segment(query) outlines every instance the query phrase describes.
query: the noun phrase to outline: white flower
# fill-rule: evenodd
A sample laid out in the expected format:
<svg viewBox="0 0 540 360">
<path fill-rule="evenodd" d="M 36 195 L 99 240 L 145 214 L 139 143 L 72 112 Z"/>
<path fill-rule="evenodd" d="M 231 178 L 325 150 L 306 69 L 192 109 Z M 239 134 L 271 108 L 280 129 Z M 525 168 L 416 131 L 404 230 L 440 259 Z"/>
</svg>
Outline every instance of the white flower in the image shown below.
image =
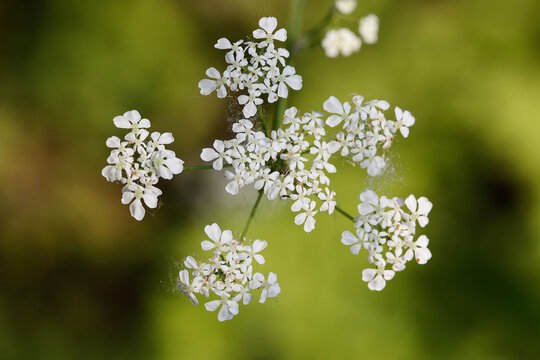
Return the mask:
<svg viewBox="0 0 540 360">
<path fill-rule="evenodd" d="M 214 223 L 213 224 L 205 226 L 204 230 L 207 235 L 212 241 L 205 240 L 201 242 L 201 246 L 203 250 L 210 250 L 214 249 L 219 250 L 224 246 L 230 244 L 233 238 L 231 230 L 226 230 L 222 232 L 218 224 Z"/>
<path fill-rule="evenodd" d="M 239 313 L 238 303 L 232 300 L 228 300 L 228 294 L 223 293 L 220 300 L 215 300 L 205 303 L 205 308 L 209 311 L 215 311 L 220 305 L 222 306 L 218 314 L 218 320 L 221 322 L 232 319 L 236 315 Z"/>
<path fill-rule="evenodd" d="M 281 291 L 279 284 L 277 282 L 277 276 L 274 272 L 270 272 L 267 279 L 265 281 L 264 275 L 260 273 L 256 273 L 253 277 L 253 279 L 250 284 L 251 289 L 256 289 L 262 287 L 261 297 L 259 301 L 260 303 L 264 303 L 266 300 L 266 298 L 276 297 Z"/>
<path fill-rule="evenodd" d="M 341 241 L 344 245 L 349 246 L 351 246 L 350 250 L 352 254 L 357 255 L 358 255 L 363 245 L 359 238 L 358 238 L 353 234 L 349 231 L 345 231 L 342 233 L 342 237 Z M 363 234 L 363 231 L 360 231 L 361 234 Z"/>
<path fill-rule="evenodd" d="M 421 235 L 416 242 L 411 242 L 409 249 L 406 252 L 404 256 L 408 261 L 412 259 L 414 252 L 414 257 L 419 264 L 425 264 L 431 259 L 432 255 L 430 251 L 427 247 L 429 242 L 429 240 L 425 235 Z"/>
<path fill-rule="evenodd" d="M 385 286 L 387 280 L 391 280 L 394 277 L 395 273 L 393 270 L 385 270 L 385 265 L 384 259 L 377 264 L 377 269 L 364 269 L 362 272 L 362 280 L 368 283 L 368 289 L 376 291 L 381 291 Z"/>
<path fill-rule="evenodd" d="M 300 90 L 302 87 L 302 77 L 295 74 L 295 68 L 290 66 L 286 66 L 281 74 L 276 77 L 276 80 L 278 84 L 278 91 L 277 93 L 279 97 L 286 98 L 288 97 L 288 90 L 286 84 L 294 90 Z"/>
<path fill-rule="evenodd" d="M 156 169 L 159 176 L 165 179 L 172 179 L 173 174 L 180 174 L 183 170 L 183 160 L 176 158 L 175 153 L 169 150 L 164 150 L 157 153 L 152 157 L 153 165 Z"/>
<path fill-rule="evenodd" d="M 247 118 L 253 117 L 257 112 L 257 105 L 262 105 L 263 101 L 260 97 L 262 92 L 255 90 L 251 90 L 248 95 L 239 95 L 238 100 L 239 104 L 244 105 L 243 111 L 243 115 Z"/>
<path fill-rule="evenodd" d="M 227 96 L 227 91 L 225 86 L 227 79 L 220 74 L 215 68 L 211 67 L 212 68 L 207 69 L 206 74 L 211 79 L 204 79 L 199 82 L 198 86 L 202 95 L 210 95 L 213 91 L 217 89 L 217 94 L 218 98 L 223 98 Z"/>
<path fill-rule="evenodd" d="M 154 191 L 150 191 L 139 185 L 130 185 L 122 195 L 122 203 L 126 205 L 130 203 L 130 210 L 131 214 L 135 219 L 140 221 L 144 218 L 145 212 L 141 199 L 145 201 L 144 202 L 149 208 L 153 208 L 157 207 L 157 201 L 158 201 L 156 193 Z"/>
<path fill-rule="evenodd" d="M 246 246 L 245 250 L 251 258 L 253 258 L 260 264 L 264 264 L 265 260 L 263 256 L 259 254 L 258 253 L 265 249 L 268 245 L 267 241 L 258 240 L 258 239 L 254 241 L 253 246 Z"/>
<path fill-rule="evenodd" d="M 399 129 L 403 137 L 407 138 L 409 134 L 409 127 L 415 124 L 415 119 L 411 114 L 409 111 L 402 111 L 400 107 L 395 107 L 396 123 L 396 128 Z"/>
<path fill-rule="evenodd" d="M 351 14 L 355 9 L 357 5 L 357 1 L 355 0 L 336 0 L 335 2 L 335 6 L 338 10 L 340 12 L 343 14 Z"/>
<path fill-rule="evenodd" d="M 135 132 L 139 132 L 139 129 L 145 128 L 149 128 L 151 125 L 149 119 L 142 119 L 138 111 L 134 110 L 126 112 L 122 116 L 118 116 L 113 119 L 113 121 L 116 127 L 124 129 L 131 129 Z"/>
<path fill-rule="evenodd" d="M 359 23 L 359 32 L 363 39 L 365 43 L 369 44 L 373 44 L 377 42 L 378 38 L 379 22 L 379 18 L 374 14 L 369 14 L 361 19 Z"/>
<path fill-rule="evenodd" d="M 315 222 L 314 215 L 319 211 L 313 211 L 315 208 L 317 202 L 313 201 L 308 205 L 304 205 L 303 210 L 306 211 L 296 215 L 296 216 L 294 221 L 296 225 L 300 225 L 304 224 L 304 232 L 311 232 L 315 227 Z"/>
<path fill-rule="evenodd" d="M 181 270 L 179 273 L 179 277 L 180 281 L 177 285 L 177 288 L 185 294 L 190 300 L 194 306 L 198 305 L 198 301 L 194 293 L 198 292 L 200 287 L 200 280 L 195 278 L 191 284 L 189 278 L 189 272 L 186 270 Z"/>
<path fill-rule="evenodd" d="M 405 199 L 405 203 L 411 212 L 410 219 L 413 222 L 417 220 L 421 227 L 425 227 L 429 222 L 428 215 L 432 208 L 433 204 L 425 197 L 420 197 L 417 201 L 413 194 Z"/>
<path fill-rule="evenodd" d="M 287 31 L 283 28 L 273 33 L 277 26 L 277 19 L 274 17 L 264 17 L 259 20 L 260 29 L 253 31 L 253 37 L 257 39 L 266 39 L 258 46 L 263 47 L 273 43 L 274 39 L 284 42 L 287 38 Z"/>
<path fill-rule="evenodd" d="M 227 152 L 225 148 L 224 142 L 220 140 L 215 140 L 213 144 L 214 149 L 210 148 L 204 148 L 202 151 L 200 156 L 202 160 L 206 161 L 210 161 L 215 160 L 213 163 L 213 169 L 220 171 L 223 167 L 223 160 L 230 164 L 232 161 L 232 159 Z"/>
<path fill-rule="evenodd" d="M 324 50 L 327 57 L 334 58 L 339 56 L 340 54 L 347 57 L 360 50 L 362 43 L 360 39 L 355 33 L 350 30 L 346 28 L 342 28 L 337 30 L 329 30 L 326 34 L 322 41 L 322 46 Z"/>
</svg>

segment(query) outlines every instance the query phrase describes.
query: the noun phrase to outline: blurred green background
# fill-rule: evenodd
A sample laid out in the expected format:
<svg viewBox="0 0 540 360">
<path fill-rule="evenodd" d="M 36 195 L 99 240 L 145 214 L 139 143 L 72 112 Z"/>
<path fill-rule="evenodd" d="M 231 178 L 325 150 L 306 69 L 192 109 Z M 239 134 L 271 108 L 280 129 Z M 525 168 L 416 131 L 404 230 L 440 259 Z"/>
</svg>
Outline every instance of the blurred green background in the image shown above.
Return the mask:
<svg viewBox="0 0 540 360">
<path fill-rule="evenodd" d="M 197 84 L 209 66 L 223 67 L 222 53 L 212 48 L 217 38 L 241 39 L 254 29 L 260 16 L 276 16 L 282 25 L 287 25 L 289 1 L 217 0 L 1 1 L 0 6 L 0 359 L 363 359 L 540 359 L 540 50 L 540 3 L 535 0 L 466 0 L 360 1 L 356 14 L 376 13 L 382 21 L 378 45 L 366 46 L 354 57 L 329 60 L 319 47 L 299 58 L 296 69 L 304 78 L 304 89 L 292 95 L 291 102 L 303 111 L 321 108 L 325 98 L 358 93 L 409 109 L 418 119 L 409 138 L 394 145 L 393 171 L 370 183 L 359 169 L 343 169 L 332 179 L 343 207 L 354 213 L 358 194 L 367 186 L 393 196 L 425 195 L 435 203 L 426 232 L 434 258 L 425 266 L 411 264 L 380 293 L 370 292 L 360 276 L 366 262 L 340 243 L 340 234 L 352 225 L 340 215 L 319 217 L 315 233 L 307 234 L 295 225 L 287 203 L 263 201 L 249 231 L 251 236 L 269 240 L 264 271 L 276 271 L 283 292 L 278 299 L 241 308 L 240 316 L 226 323 L 172 291 L 179 263 L 187 255 L 199 256 L 204 225 L 213 222 L 237 231 L 243 227 L 256 194 L 248 190 L 236 197 L 225 194 L 223 175 L 213 172 L 185 173 L 159 185 L 164 191 L 162 207 L 139 223 L 130 217 L 128 208 L 120 203 L 121 186 L 107 183 L 100 173 L 108 153 L 104 140 L 117 132 L 111 118 L 135 108 L 151 120 L 154 131 L 173 131 L 176 140 L 172 147 L 188 165 L 202 164 L 198 154 L 216 138 L 228 138 L 228 117 L 238 111 L 227 101 L 199 95 Z M 305 9 L 304 31 L 322 19 L 332 0 L 309 0 Z"/>
</svg>

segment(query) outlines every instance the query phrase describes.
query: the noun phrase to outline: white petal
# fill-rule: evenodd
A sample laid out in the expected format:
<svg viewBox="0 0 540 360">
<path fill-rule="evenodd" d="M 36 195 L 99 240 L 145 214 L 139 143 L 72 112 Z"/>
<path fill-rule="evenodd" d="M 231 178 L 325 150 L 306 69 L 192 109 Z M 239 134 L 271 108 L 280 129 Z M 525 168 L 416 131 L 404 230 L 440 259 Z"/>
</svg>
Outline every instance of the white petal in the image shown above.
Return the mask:
<svg viewBox="0 0 540 360">
<path fill-rule="evenodd" d="M 214 149 L 210 148 L 204 148 L 202 151 L 200 156 L 203 161 L 211 161 L 219 157 L 219 155 Z"/>
<path fill-rule="evenodd" d="M 159 143 L 162 144 L 169 144 L 173 142 L 174 142 L 174 138 L 172 134 L 173 133 L 168 132 L 163 134 L 162 134 L 159 139 Z"/>
<path fill-rule="evenodd" d="M 372 290 L 379 291 L 383 290 L 386 284 L 386 282 L 382 276 L 378 275 L 372 280 L 368 283 L 368 288 Z"/>
<path fill-rule="evenodd" d="M 254 241 L 253 246 L 253 251 L 255 252 L 259 252 L 263 250 L 268 246 L 268 242 L 266 241 L 262 241 L 257 239 L 257 240 Z"/>
<path fill-rule="evenodd" d="M 283 28 L 279 30 L 274 34 L 274 37 L 275 39 L 283 42 L 287 40 L 287 33 L 286 29 Z"/>
<path fill-rule="evenodd" d="M 131 127 L 131 123 L 125 118 L 122 116 L 116 116 L 113 120 L 115 126 L 119 128 L 126 129 Z"/>
<path fill-rule="evenodd" d="M 277 19 L 274 17 L 264 17 L 259 20 L 259 26 L 263 29 L 268 33 L 271 33 L 276 29 L 277 25 Z"/>
<path fill-rule="evenodd" d="M 203 250 L 207 251 L 213 249 L 215 247 L 215 243 L 213 243 L 207 240 L 205 240 L 201 242 L 201 246 Z"/>
<path fill-rule="evenodd" d="M 417 208 L 417 202 L 414 196 L 415 195 L 410 195 L 406 198 L 405 203 L 411 212 L 415 212 Z"/>
<path fill-rule="evenodd" d="M 228 39 L 224 38 L 220 38 L 214 46 L 215 48 L 220 49 L 230 49 L 232 48 L 232 44 L 231 43 Z"/>
<path fill-rule="evenodd" d="M 217 82 L 213 80 L 206 79 L 202 79 L 198 84 L 199 89 L 200 87 L 200 93 L 203 95 L 208 95 L 212 93 L 217 87 Z"/>
<path fill-rule="evenodd" d="M 138 221 L 142 220 L 145 214 L 145 210 L 142 204 L 140 199 L 137 199 L 131 203 L 130 208 L 131 215 Z"/>
<path fill-rule="evenodd" d="M 362 272 L 362 280 L 366 282 L 370 281 L 376 276 L 377 272 L 375 269 L 364 269 Z"/>
<path fill-rule="evenodd" d="M 214 311 L 219 307 L 220 303 L 220 301 L 218 300 L 215 300 L 205 303 L 205 308 L 209 311 Z"/>
<path fill-rule="evenodd" d="M 146 193 L 143 195 L 143 199 L 146 205 L 150 208 L 156 208 L 157 206 L 158 199 L 157 198 L 154 194 L 150 193 Z"/>
<path fill-rule="evenodd" d="M 232 231 L 230 230 L 224 230 L 221 236 L 221 242 L 225 244 L 230 244 L 233 239 Z"/>
<path fill-rule="evenodd" d="M 132 201 L 134 197 L 134 193 L 130 191 L 127 191 L 122 194 L 122 201 L 121 199 L 122 204 L 128 204 Z"/>
<path fill-rule="evenodd" d="M 342 237 L 341 241 L 343 244 L 348 246 L 354 244 L 358 242 L 359 240 L 356 236 L 349 231 L 345 231 L 342 233 Z"/>
<path fill-rule="evenodd" d="M 218 224 L 214 223 L 213 224 L 205 226 L 204 230 L 208 237 L 215 242 L 219 242 L 220 240 L 221 234 L 221 230 Z"/>
<path fill-rule="evenodd" d="M 106 142 L 106 146 L 110 148 L 118 148 L 120 145 L 121 141 L 118 137 L 114 136 L 108 138 Z"/>
<path fill-rule="evenodd" d="M 425 197 L 420 197 L 418 200 L 418 213 L 424 215 L 428 215 L 431 210 L 433 206 L 433 204 Z"/>
<path fill-rule="evenodd" d="M 164 160 L 164 164 L 170 169 L 173 174 L 180 174 L 183 170 L 183 163 L 184 163 L 181 159 L 175 158 L 172 158 Z"/>
<path fill-rule="evenodd" d="M 331 115 L 326 121 L 327 125 L 331 126 L 329 127 L 334 127 L 336 126 L 343 120 L 341 116 L 337 115 Z"/>
<path fill-rule="evenodd" d="M 292 89 L 296 90 L 300 90 L 302 87 L 302 77 L 299 75 L 295 75 L 288 77 L 285 81 Z"/>
<path fill-rule="evenodd" d="M 324 110 L 330 113 L 343 115 L 343 107 L 341 103 L 336 97 L 332 96 L 324 102 L 323 106 Z"/>
</svg>

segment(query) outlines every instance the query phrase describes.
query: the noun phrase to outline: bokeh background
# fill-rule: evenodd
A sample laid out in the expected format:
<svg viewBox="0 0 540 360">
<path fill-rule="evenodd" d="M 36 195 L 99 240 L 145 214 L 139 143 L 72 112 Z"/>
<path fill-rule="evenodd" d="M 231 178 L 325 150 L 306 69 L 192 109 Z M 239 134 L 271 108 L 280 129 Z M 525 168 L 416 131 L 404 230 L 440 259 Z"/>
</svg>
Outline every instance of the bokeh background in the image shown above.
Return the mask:
<svg viewBox="0 0 540 360">
<path fill-rule="evenodd" d="M 366 261 L 352 255 L 340 242 L 340 234 L 352 225 L 339 215 L 319 217 L 315 233 L 307 234 L 294 224 L 286 203 L 263 201 L 251 227 L 249 235 L 269 241 L 265 271 L 277 272 L 283 293 L 277 300 L 241 307 L 240 315 L 228 323 L 218 323 L 217 317 L 172 291 L 179 263 L 186 255 L 201 255 L 199 243 L 204 237 L 203 226 L 214 221 L 236 231 L 243 227 L 256 194 L 250 190 L 236 197 L 225 194 L 223 175 L 213 172 L 186 173 L 159 184 L 164 190 L 161 207 L 139 223 L 130 217 L 128 208 L 120 203 L 120 185 L 107 183 L 100 173 L 108 153 L 104 139 L 118 133 L 111 118 L 135 108 L 152 121 L 154 131 L 173 131 L 176 140 L 172 148 L 190 165 L 202 164 L 198 154 L 216 138 L 228 138 L 228 121 L 238 110 L 227 101 L 199 95 L 197 85 L 209 66 L 223 67 L 222 53 L 212 47 L 222 35 L 237 40 L 254 30 L 259 16 L 275 16 L 286 26 L 290 1 L 217 0 L 19 1 L 2 0 L 0 6 L 0 359 L 364 359 L 540 359 L 540 45 L 539 1 L 465 0 L 361 0 L 355 15 L 377 13 L 381 20 L 380 42 L 349 58 L 327 59 L 319 47 L 299 57 L 296 70 L 304 77 L 304 89 L 291 97 L 291 103 L 305 111 L 319 109 L 330 94 L 343 98 L 352 93 L 383 99 L 411 110 L 417 120 L 410 137 L 394 146 L 391 173 L 369 182 L 360 170 L 343 168 L 333 179 L 342 207 L 354 212 L 358 194 L 368 186 L 386 194 L 404 197 L 411 193 L 428 196 L 435 205 L 425 232 L 431 240 L 432 260 L 425 266 L 413 264 L 396 276 L 382 293 L 370 292 L 360 276 Z M 332 1 L 308 0 L 302 29 L 309 29 L 323 17 Z"/>
</svg>

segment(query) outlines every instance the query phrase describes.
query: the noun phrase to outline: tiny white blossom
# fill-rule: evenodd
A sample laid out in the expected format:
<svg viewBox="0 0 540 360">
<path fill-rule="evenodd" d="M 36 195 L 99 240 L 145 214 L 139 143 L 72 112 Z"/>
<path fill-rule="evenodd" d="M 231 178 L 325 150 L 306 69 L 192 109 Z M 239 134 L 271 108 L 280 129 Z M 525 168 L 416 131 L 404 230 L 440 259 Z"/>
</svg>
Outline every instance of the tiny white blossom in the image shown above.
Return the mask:
<svg viewBox="0 0 540 360">
<path fill-rule="evenodd" d="M 359 32 L 363 39 L 366 44 L 372 44 L 376 43 L 378 39 L 379 23 L 379 18 L 374 14 L 369 14 L 361 19 L 359 23 Z"/>
<path fill-rule="evenodd" d="M 335 6 L 341 14 L 351 14 L 355 9 L 357 5 L 357 0 L 336 0 L 335 2 Z"/>
</svg>

